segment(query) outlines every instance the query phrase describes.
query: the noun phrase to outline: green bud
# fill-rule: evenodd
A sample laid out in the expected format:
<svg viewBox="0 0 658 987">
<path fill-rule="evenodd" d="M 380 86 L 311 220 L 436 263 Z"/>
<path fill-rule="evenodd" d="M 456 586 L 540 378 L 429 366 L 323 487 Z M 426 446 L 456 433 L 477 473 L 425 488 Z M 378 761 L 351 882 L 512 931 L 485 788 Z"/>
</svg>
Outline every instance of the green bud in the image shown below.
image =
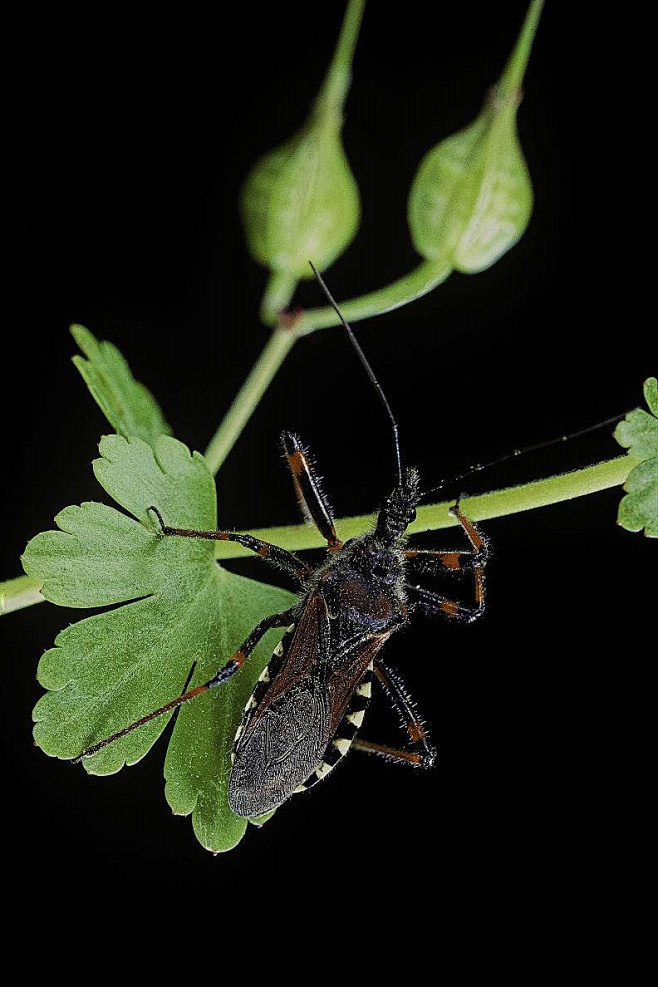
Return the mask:
<svg viewBox="0 0 658 987">
<path fill-rule="evenodd" d="M 491 90 L 480 114 L 469 126 L 441 142 L 425 155 L 413 181 L 408 204 L 408 220 L 414 246 L 426 260 L 447 260 L 457 271 L 475 273 L 491 266 L 520 239 L 528 225 L 533 205 L 532 185 L 517 133 L 516 118 L 521 98 L 521 85 L 544 0 L 532 0 L 521 33 L 501 79 Z"/>
<path fill-rule="evenodd" d="M 247 177 L 241 196 L 241 208 L 247 243 L 252 256 L 276 275 L 292 279 L 312 277 L 309 259 L 320 269 L 326 268 L 347 248 L 357 232 L 360 216 L 359 192 L 345 155 L 341 138 L 343 118 L 342 108 L 349 88 L 351 62 L 363 11 L 365 0 L 350 0 L 335 53 L 321 90 L 306 124 L 295 136 L 260 159 Z"/>
<path fill-rule="evenodd" d="M 312 277 L 309 259 L 320 269 L 326 268 L 347 248 L 357 232 L 360 216 L 360 202 L 358 188 L 345 156 L 340 136 L 340 118 L 329 119 L 326 113 L 320 116 L 314 112 L 304 128 L 290 140 L 261 158 L 250 173 L 242 190 L 241 203 L 243 220 L 248 246 L 254 259 L 273 271 L 299 278 Z"/>
</svg>

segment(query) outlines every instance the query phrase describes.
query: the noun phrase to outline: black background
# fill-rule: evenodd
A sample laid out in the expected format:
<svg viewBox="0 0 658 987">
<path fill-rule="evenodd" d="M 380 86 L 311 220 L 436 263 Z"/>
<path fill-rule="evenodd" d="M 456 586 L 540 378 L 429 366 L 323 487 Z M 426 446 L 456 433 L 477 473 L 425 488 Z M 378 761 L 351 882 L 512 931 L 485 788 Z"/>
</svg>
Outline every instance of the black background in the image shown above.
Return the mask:
<svg viewBox="0 0 658 987">
<path fill-rule="evenodd" d="M 631 910 L 642 886 L 652 663 L 642 648 L 652 608 L 649 541 L 615 526 L 619 490 L 485 525 L 495 548 L 486 618 L 467 629 L 421 618 L 387 647 L 432 727 L 440 758 L 433 774 L 417 774 L 355 755 L 311 796 L 292 800 L 261 832 L 252 829 L 234 852 L 214 858 L 195 841 L 189 821 L 172 817 L 162 794 L 163 743 L 133 769 L 102 780 L 43 755 L 31 743 L 30 709 L 41 691 L 34 678 L 38 657 L 62 627 L 82 615 L 44 604 L 3 619 L 5 842 L 17 916 L 45 915 L 50 931 L 94 929 L 110 903 L 117 934 L 127 935 L 127 913 L 141 912 L 140 932 L 181 916 L 176 945 L 258 943 L 267 929 L 269 964 L 321 962 L 322 950 L 363 935 L 358 967 L 405 954 L 408 970 L 431 970 L 449 984 L 507 980 L 565 983 L 576 938 L 615 877 L 624 877 Z M 2 532 L 2 576 L 19 575 L 19 553 L 62 506 L 101 496 L 89 466 L 106 425 L 68 359 L 75 349 L 65 327 L 75 320 L 116 343 L 161 401 L 179 439 L 202 450 L 267 338 L 256 314 L 266 274 L 246 254 L 235 205 L 240 184 L 256 156 L 296 131 L 320 82 L 340 24 L 342 4 L 292 3 L 256 11 L 248 4 L 223 16 L 215 5 L 189 3 L 168 15 L 150 4 L 5 4 L 5 265 L 2 402 L 5 511 Z M 648 169 L 634 115 L 643 98 L 642 59 L 622 71 L 614 55 L 627 44 L 623 23 L 577 24 L 568 6 L 548 2 L 530 66 L 518 123 L 537 198 L 531 224 L 520 244 L 483 275 L 453 276 L 435 292 L 406 308 L 358 326 L 358 334 L 399 417 L 405 454 L 431 485 L 481 459 L 589 425 L 641 402 L 641 380 L 654 370 L 642 300 L 647 271 L 641 236 Z M 511 48 L 524 12 L 524 2 L 450 6 L 411 1 L 402 8 L 370 0 L 357 53 L 343 139 L 362 192 L 363 218 L 358 239 L 326 275 L 339 300 L 385 284 L 416 265 L 405 221 L 406 193 L 423 152 L 473 118 Z M 390 438 L 379 407 L 343 335 L 327 329 L 298 343 L 218 477 L 221 525 L 240 528 L 297 521 L 297 510 L 276 442 L 281 427 L 298 429 L 313 446 L 338 515 L 370 511 L 391 482 Z M 605 431 L 485 473 L 468 487 L 473 493 L 613 457 L 619 450 Z M 321 304 L 318 289 L 309 282 L 296 295 L 301 305 Z M 395 737 L 395 721 L 382 713 L 380 732 Z M 235 569 L 256 576 L 258 563 L 242 562 Z M 433 544 L 458 544 L 458 536 L 444 533 Z"/>
</svg>

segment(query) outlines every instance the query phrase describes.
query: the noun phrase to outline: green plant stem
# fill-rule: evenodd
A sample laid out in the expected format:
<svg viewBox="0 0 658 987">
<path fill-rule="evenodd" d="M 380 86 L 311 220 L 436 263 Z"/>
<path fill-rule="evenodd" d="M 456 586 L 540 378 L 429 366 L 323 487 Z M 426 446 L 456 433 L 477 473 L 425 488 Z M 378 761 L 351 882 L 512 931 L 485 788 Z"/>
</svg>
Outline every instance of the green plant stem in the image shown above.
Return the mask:
<svg viewBox="0 0 658 987">
<path fill-rule="evenodd" d="M 453 269 L 447 261 L 423 261 L 411 272 L 389 285 L 364 295 L 339 303 L 340 309 L 347 321 L 354 322 L 382 314 L 412 302 L 432 290 L 447 279 Z M 295 322 L 294 328 L 297 335 L 304 335 L 320 329 L 338 325 L 339 320 L 333 308 L 328 306 L 319 308 L 306 310 Z"/>
<path fill-rule="evenodd" d="M 289 330 L 275 329 L 256 363 L 253 367 L 208 446 L 204 454 L 209 467 L 214 474 L 218 471 L 269 385 L 295 342 L 296 335 Z"/>
<path fill-rule="evenodd" d="M 272 326 L 276 324 L 279 316 L 287 307 L 295 291 L 297 280 L 294 276 L 281 272 L 273 271 L 270 275 L 260 305 L 260 315 L 263 322 L 267 325 Z"/>
<path fill-rule="evenodd" d="M 25 575 L 0 583 L 0 615 L 24 608 L 43 601 L 44 597 L 40 593 L 40 582 L 26 575 Z"/>
<path fill-rule="evenodd" d="M 504 103 L 508 97 L 519 95 L 521 90 L 534 39 L 544 4 L 544 0 L 531 0 L 517 42 L 507 62 L 496 88 L 497 97 Z"/>
<path fill-rule="evenodd" d="M 628 454 L 581 469 L 521 485 L 463 499 L 461 504 L 467 516 L 474 521 L 483 521 L 541 507 L 584 496 L 621 485 L 640 461 Z M 320 548 L 326 544 L 314 527 L 302 524 L 257 529 L 249 533 L 292 551 Z M 0 584 L 0 613 L 6 613 L 43 601 L 38 581 L 23 576 Z M 409 535 L 456 526 L 458 522 L 449 511 L 455 499 L 436 504 L 419 507 L 415 522 L 408 528 Z M 359 535 L 372 526 L 375 514 L 339 519 L 336 523 L 338 533 L 343 540 Z M 251 552 L 234 543 L 217 542 L 215 552 L 216 557 L 223 560 L 243 556 L 253 556 Z"/>
<path fill-rule="evenodd" d="M 586 468 L 533 482 L 463 499 L 461 504 L 466 515 L 474 521 L 481 521 L 513 514 L 580 497 L 623 484 L 631 470 L 640 462 L 627 454 Z M 249 533 L 292 551 L 321 547 L 326 544 L 313 526 L 302 524 L 297 525 L 257 529 Z M 458 522 L 448 510 L 455 504 L 455 499 L 419 507 L 416 519 L 408 530 L 409 535 L 456 526 Z M 335 524 L 339 535 L 343 541 L 363 533 L 372 525 L 374 514 L 339 519 Z M 215 555 L 218 559 L 226 559 L 253 554 L 235 543 L 217 542 Z"/>
<path fill-rule="evenodd" d="M 341 110 L 350 87 L 352 63 L 355 49 L 358 38 L 366 0 L 349 0 L 344 17 L 339 38 L 332 59 L 316 101 L 316 107 L 320 108 L 323 103 L 327 109 L 330 106 L 338 106 Z"/>
</svg>

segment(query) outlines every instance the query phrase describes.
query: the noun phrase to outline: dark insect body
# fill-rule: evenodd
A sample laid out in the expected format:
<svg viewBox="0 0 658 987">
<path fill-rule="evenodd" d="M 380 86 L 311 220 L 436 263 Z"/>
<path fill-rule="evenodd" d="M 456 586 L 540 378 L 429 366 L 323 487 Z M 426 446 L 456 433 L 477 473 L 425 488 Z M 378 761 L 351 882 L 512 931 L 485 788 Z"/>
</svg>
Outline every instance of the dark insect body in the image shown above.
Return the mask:
<svg viewBox="0 0 658 987">
<path fill-rule="evenodd" d="M 382 400 L 392 423 L 398 482 L 380 506 L 374 530 L 343 544 L 337 537 L 332 514 L 310 454 L 295 433 L 283 432 L 282 440 L 300 506 L 327 542 L 327 559 L 316 569 L 310 569 L 292 553 L 247 534 L 219 531 L 198 531 L 167 526 L 156 507 L 151 508 L 159 523 L 161 535 L 235 541 L 287 572 L 301 587 L 297 603 L 287 611 L 264 618 L 214 677 L 101 742 L 85 750 L 78 759 L 89 756 L 150 720 L 221 684 L 238 672 L 265 633 L 272 628 L 287 628 L 252 693 L 234 740 L 228 798 L 231 809 L 238 816 L 253 818 L 271 812 L 295 793 L 307 789 L 326 776 L 350 748 L 375 753 L 393 761 L 426 768 L 433 764 L 436 755 L 424 724 L 398 675 L 381 660 L 379 652 L 389 637 L 407 623 L 414 609 L 470 623 L 483 613 L 485 604 L 484 575 L 488 543 L 457 506 L 452 510 L 470 542 L 468 551 L 407 550 L 406 535 L 421 497 L 419 473 L 413 468 L 402 469 L 396 425 L 386 399 L 347 323 L 343 323 Z M 400 749 L 358 737 L 375 679 L 397 711 L 407 733 L 407 744 Z M 419 584 L 420 576 L 435 572 L 472 574 L 475 592 L 475 604 L 468 607 Z"/>
</svg>

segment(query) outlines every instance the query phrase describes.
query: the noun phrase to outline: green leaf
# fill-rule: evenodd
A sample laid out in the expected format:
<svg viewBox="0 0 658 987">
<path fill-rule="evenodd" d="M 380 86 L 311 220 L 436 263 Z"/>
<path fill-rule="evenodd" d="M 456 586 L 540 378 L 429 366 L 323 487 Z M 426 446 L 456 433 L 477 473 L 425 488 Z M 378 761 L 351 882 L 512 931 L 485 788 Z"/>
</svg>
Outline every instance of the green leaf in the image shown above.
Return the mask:
<svg viewBox="0 0 658 987">
<path fill-rule="evenodd" d="M 71 325 L 70 330 L 76 342 L 88 359 L 75 355 L 73 360 L 99 407 L 116 432 L 126 437 L 133 436 L 139 437 L 152 446 L 160 435 L 170 435 L 172 430 L 166 421 L 158 404 L 149 390 L 133 377 L 127 362 L 118 349 L 108 341 L 98 342 L 91 332 L 81 325 Z"/>
<path fill-rule="evenodd" d="M 156 505 L 167 524 L 213 530 L 217 525 L 215 485 L 202 457 L 171 437 L 159 437 L 153 449 L 140 438 L 103 437 L 93 471 L 103 487 L 133 518 L 99 502 L 64 509 L 55 519 L 59 530 L 40 533 L 30 542 L 22 560 L 27 573 L 43 582 L 42 594 L 54 603 L 75 607 L 123 606 L 85 619 L 63 630 L 39 664 L 38 679 L 48 691 L 35 706 L 35 741 L 47 754 L 68 759 L 182 693 L 192 671 L 189 688 L 208 680 L 265 615 L 287 608 L 294 598 L 289 593 L 224 571 L 214 561 L 212 542 L 159 535 L 152 526 L 148 508 Z M 214 851 L 231 849 L 241 838 L 248 824 L 231 813 L 226 799 L 232 741 L 250 693 L 281 632 L 271 632 L 238 676 L 180 709 L 165 761 L 166 797 L 175 814 L 192 814 L 195 833 L 204 846 Z M 141 759 L 162 733 L 171 714 L 166 714 L 82 762 L 90 774 L 110 774 Z"/>
<path fill-rule="evenodd" d="M 637 532 L 643 529 L 647 537 L 658 537 L 658 459 L 654 458 L 641 463 L 630 474 L 624 486 L 626 494 L 620 503 L 618 514 L 618 523 L 627 530 Z"/>
<path fill-rule="evenodd" d="M 629 412 L 615 430 L 614 436 L 620 445 L 629 450 L 629 455 L 640 462 L 629 475 L 624 486 L 626 493 L 619 506 L 618 523 L 627 530 L 635 532 L 643 529 L 647 537 L 658 537 L 658 381 L 654 376 L 644 382 L 644 395 L 651 414 L 639 408 Z"/>
</svg>

